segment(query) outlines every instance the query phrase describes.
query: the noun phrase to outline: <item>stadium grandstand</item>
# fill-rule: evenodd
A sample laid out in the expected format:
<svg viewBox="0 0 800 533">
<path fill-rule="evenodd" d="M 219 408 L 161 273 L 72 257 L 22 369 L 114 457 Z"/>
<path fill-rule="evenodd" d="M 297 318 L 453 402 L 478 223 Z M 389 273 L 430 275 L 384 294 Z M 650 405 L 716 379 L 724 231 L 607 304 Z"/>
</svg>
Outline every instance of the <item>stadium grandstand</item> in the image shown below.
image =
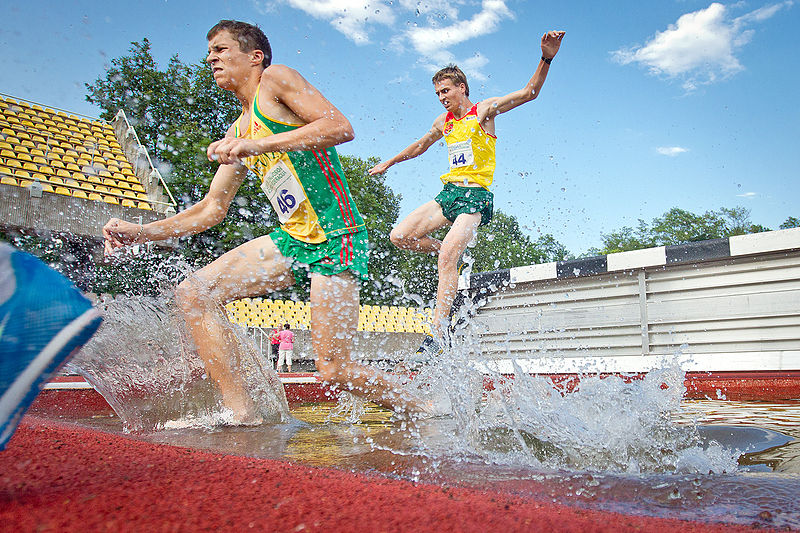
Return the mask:
<svg viewBox="0 0 800 533">
<path fill-rule="evenodd" d="M 231 321 L 243 327 L 263 329 L 279 328 L 288 323 L 291 329 L 309 329 L 310 317 L 309 302 L 297 302 L 289 300 L 275 300 L 259 298 L 246 298 L 229 303 L 226 307 L 226 311 Z M 360 306 L 358 331 L 397 333 L 430 333 L 429 323 L 432 317 L 432 310 L 428 308 L 421 310 L 416 308 L 400 306 L 378 306 L 365 304 Z"/>
<path fill-rule="evenodd" d="M 111 216 L 146 223 L 175 213 L 177 205 L 159 172 L 122 111 L 110 122 L 83 116 L 0 93 L 0 231 L 7 236 L 30 235 L 58 238 L 80 269 L 95 263 L 102 254 L 102 228 Z M 85 290 L 91 283 L 78 274 L 72 279 Z"/>
<path fill-rule="evenodd" d="M 15 233 L 57 237 L 67 244 L 67 249 L 81 264 L 91 264 L 102 256 L 102 226 L 112 217 L 146 223 L 175 213 L 177 205 L 161 175 L 121 109 L 111 123 L 0 93 L 0 230 L 7 235 Z M 309 303 L 248 297 L 228 304 L 226 309 L 231 320 L 246 328 L 261 331 L 288 323 L 292 329 L 309 329 Z M 369 332 L 428 333 L 431 311 L 407 307 L 361 305 L 358 330 Z"/>
</svg>

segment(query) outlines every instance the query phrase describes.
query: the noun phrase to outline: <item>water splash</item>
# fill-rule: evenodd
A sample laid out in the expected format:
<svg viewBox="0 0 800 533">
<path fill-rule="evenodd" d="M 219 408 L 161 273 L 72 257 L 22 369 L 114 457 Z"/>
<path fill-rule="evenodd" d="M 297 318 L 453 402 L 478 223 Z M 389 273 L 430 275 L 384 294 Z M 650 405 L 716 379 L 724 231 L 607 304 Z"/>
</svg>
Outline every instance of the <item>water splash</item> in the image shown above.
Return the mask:
<svg viewBox="0 0 800 533">
<path fill-rule="evenodd" d="M 514 362 L 514 376 L 503 376 L 487 370 L 486 362 L 481 356 L 476 338 L 468 327 L 451 341 L 454 345 L 415 379 L 417 388 L 446 395 L 452 407 L 453 423 L 446 432 L 433 432 L 434 437 L 425 442 L 425 436 L 433 433 L 421 431 L 422 445 L 430 456 L 451 456 L 467 461 L 479 460 L 495 464 L 524 465 L 545 468 L 636 474 L 649 473 L 719 473 L 736 471 L 738 452 L 704 440 L 694 422 L 688 421 L 681 409 L 685 375 L 678 363 L 685 356 L 676 354 L 674 363 L 640 377 L 589 374 L 582 375 L 577 389 L 569 391 L 554 384 L 550 377 L 530 375 Z M 484 386 L 486 379 L 492 384 L 488 393 Z"/>
<path fill-rule="evenodd" d="M 68 370 L 80 374 L 100 392 L 122 420 L 126 431 L 155 430 L 169 427 L 226 425 L 232 414 L 222 407 L 217 387 L 206 374 L 203 362 L 197 353 L 180 312 L 175 305 L 172 292 L 166 291 L 157 297 L 121 296 L 104 300 L 98 305 L 104 316 L 104 323 L 92 339 L 70 363 Z M 241 344 L 243 356 L 235 364 L 235 370 L 248 389 L 265 422 L 281 422 L 290 418 L 284 390 L 278 376 L 261 356 L 253 341 L 235 324 L 236 340 Z M 228 322 L 220 310 L 215 320 Z"/>
</svg>

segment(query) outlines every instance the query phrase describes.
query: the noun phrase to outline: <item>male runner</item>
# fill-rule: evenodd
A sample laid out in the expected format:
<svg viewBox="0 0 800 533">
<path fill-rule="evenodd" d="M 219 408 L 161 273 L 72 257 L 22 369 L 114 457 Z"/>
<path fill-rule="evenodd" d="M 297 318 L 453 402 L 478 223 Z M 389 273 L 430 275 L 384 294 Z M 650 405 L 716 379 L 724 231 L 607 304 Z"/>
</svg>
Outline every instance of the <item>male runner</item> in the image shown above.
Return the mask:
<svg viewBox="0 0 800 533">
<path fill-rule="evenodd" d="M 320 377 L 393 410 L 415 412 L 421 404 L 400 391 L 400 382 L 394 377 L 349 359 L 359 314 L 359 278 L 367 279 L 367 231 L 352 198 L 334 146 L 355 137 L 349 121 L 317 89 L 289 66 L 271 64 L 271 47 L 261 29 L 243 22 L 222 20 L 208 32 L 208 62 L 218 87 L 233 92 L 242 105 L 242 114 L 224 137 L 208 146 L 207 156 L 221 163 L 203 200 L 170 218 L 140 225 L 112 218 L 103 229 L 108 254 L 120 246 L 199 233 L 222 221 L 249 168 L 259 177 L 282 225 L 268 236 L 258 237 L 228 252 L 178 285 L 177 297 L 193 339 L 211 377 L 218 383 L 224 405 L 234 413 L 233 424 L 258 424 L 261 419 L 254 403 L 231 366 L 240 356 L 232 325 L 214 320 L 216 306 L 244 297 L 254 297 L 310 279 L 312 342 Z"/>
<path fill-rule="evenodd" d="M 495 168 L 495 117 L 537 97 L 546 78 L 552 60 L 558 52 L 565 31 L 552 31 L 542 35 L 541 44 L 542 57 L 534 74 L 525 87 L 501 97 L 492 97 L 473 104 L 469 98 L 469 87 L 464 73 L 455 65 L 443 68 L 433 76 L 434 91 L 447 112 L 437 117 L 428 133 L 392 158 L 377 165 L 368 171 L 373 175 L 382 173 L 395 164 L 421 155 L 433 144 L 444 136 L 447 143 L 450 171 L 440 177 L 444 184 L 444 189 L 434 200 L 423 204 L 397 225 L 390 234 L 391 241 L 400 248 L 425 253 L 438 254 L 438 279 L 437 296 L 432 327 L 433 335 L 425 338 L 418 352 L 425 355 L 437 355 L 441 353 L 452 305 L 458 286 L 458 261 L 469 243 L 475 238 L 478 227 L 489 223 L 493 213 L 493 194 L 489 191 Z M 431 233 L 447 225 L 451 226 L 442 242 L 432 237 Z"/>
</svg>

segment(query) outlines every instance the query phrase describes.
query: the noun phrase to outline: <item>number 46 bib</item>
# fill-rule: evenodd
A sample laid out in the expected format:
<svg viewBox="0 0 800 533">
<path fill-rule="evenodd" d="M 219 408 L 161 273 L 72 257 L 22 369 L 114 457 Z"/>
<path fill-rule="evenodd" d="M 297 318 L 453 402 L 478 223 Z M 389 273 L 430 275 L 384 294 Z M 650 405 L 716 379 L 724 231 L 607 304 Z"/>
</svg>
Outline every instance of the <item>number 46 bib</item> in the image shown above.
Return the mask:
<svg viewBox="0 0 800 533">
<path fill-rule="evenodd" d="M 461 167 L 469 166 L 474 164 L 474 157 L 471 139 L 458 142 L 448 143 L 448 151 L 450 166 L 451 170 Z"/>
<path fill-rule="evenodd" d="M 283 161 L 280 161 L 267 172 L 262 181 L 261 188 L 268 197 L 279 218 L 280 223 L 282 224 L 288 221 L 293 213 L 298 209 L 301 202 L 307 199 L 304 191 L 298 180 Z"/>
</svg>

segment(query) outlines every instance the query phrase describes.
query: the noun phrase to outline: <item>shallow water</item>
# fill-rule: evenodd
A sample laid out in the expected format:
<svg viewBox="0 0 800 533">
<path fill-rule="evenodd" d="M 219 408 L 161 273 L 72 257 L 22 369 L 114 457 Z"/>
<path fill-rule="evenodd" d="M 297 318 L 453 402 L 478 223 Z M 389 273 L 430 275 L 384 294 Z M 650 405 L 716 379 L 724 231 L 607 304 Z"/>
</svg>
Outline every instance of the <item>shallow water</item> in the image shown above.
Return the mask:
<svg viewBox="0 0 800 533">
<path fill-rule="evenodd" d="M 337 416 L 335 404 L 308 404 L 292 406 L 293 421 L 250 428 L 221 427 L 168 429 L 150 432 L 135 432 L 130 436 L 148 441 L 196 448 L 229 454 L 296 461 L 315 466 L 338 468 L 360 472 L 373 472 L 414 481 L 497 490 L 578 506 L 644 515 L 800 529 L 800 401 L 782 404 L 701 400 L 683 402 L 676 423 L 696 423 L 704 445 L 713 440 L 736 451 L 739 466 L 733 471 L 720 474 L 614 473 L 492 462 L 486 458 L 447 448 L 456 423 L 452 418 L 433 419 L 413 424 L 395 419 L 390 411 L 366 403 L 360 421 L 353 423 L 345 416 Z M 122 431 L 118 417 L 87 419 L 81 423 L 105 430 Z M 506 430 L 486 434 L 486 446 L 509 447 L 514 441 Z"/>
<path fill-rule="evenodd" d="M 120 417 L 84 421 L 98 428 L 125 432 L 142 439 L 239 455 L 294 460 L 313 465 L 377 472 L 409 480 L 504 490 L 575 505 L 647 515 L 800 528 L 800 401 L 783 404 L 740 403 L 723 401 L 684 401 L 684 374 L 678 361 L 688 356 L 676 353 L 674 365 L 651 371 L 641 379 L 583 376 L 578 389 L 567 394 L 555 388 L 549 378 L 529 375 L 518 368 L 512 379 L 489 372 L 467 328 L 446 355 L 438 358 L 397 392 L 424 397 L 450 416 L 413 421 L 396 417 L 347 393 L 340 395 L 338 404 L 296 406 L 290 410 L 276 373 L 259 359 L 254 345 L 239 331 L 233 340 L 242 347 L 235 367 L 268 423 L 255 427 L 226 427 L 216 387 L 211 384 L 168 296 L 155 299 L 119 299 L 106 303 L 107 319 L 102 329 L 72 363 L 72 370 L 83 374 L 107 399 Z M 490 379 L 495 387 L 487 392 L 485 382 Z M 215 320 L 226 321 L 221 312 Z"/>
</svg>

